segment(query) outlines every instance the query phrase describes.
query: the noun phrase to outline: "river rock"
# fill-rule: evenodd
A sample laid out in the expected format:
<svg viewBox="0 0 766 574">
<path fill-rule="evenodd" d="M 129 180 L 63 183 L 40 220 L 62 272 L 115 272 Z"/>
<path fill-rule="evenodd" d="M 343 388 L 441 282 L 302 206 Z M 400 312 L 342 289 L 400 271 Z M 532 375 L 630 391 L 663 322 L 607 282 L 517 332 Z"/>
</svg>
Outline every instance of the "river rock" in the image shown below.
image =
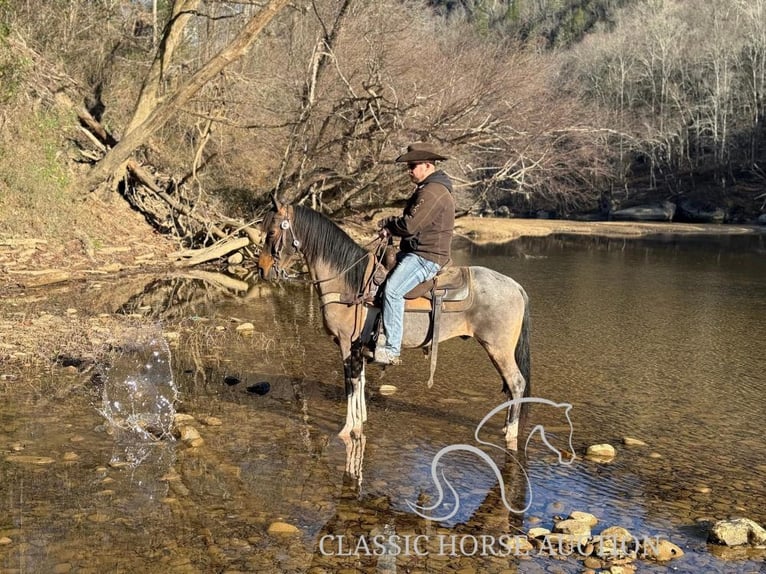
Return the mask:
<svg viewBox="0 0 766 574">
<path fill-rule="evenodd" d="M 206 416 L 201 418 L 200 422 L 207 426 L 211 426 L 215 427 L 218 426 L 222 426 L 223 422 L 220 418 L 212 416 Z"/>
<path fill-rule="evenodd" d="M 190 446 L 195 448 L 201 446 L 204 442 L 197 429 L 190 425 L 185 425 L 180 427 L 180 437 L 183 442 Z"/>
<path fill-rule="evenodd" d="M 651 560 L 661 562 L 665 562 L 685 555 L 681 548 L 668 540 L 658 540 L 658 544 L 646 544 L 642 545 L 642 556 Z"/>
<path fill-rule="evenodd" d="M 647 446 L 647 443 L 639 439 L 628 437 L 624 437 L 623 440 L 623 444 L 627 446 Z"/>
<path fill-rule="evenodd" d="M 554 529 L 557 532 L 568 534 L 575 536 L 582 540 L 589 538 L 591 534 L 591 530 L 589 525 L 587 522 L 573 519 L 568 519 L 557 522 Z"/>
<path fill-rule="evenodd" d="M 268 529 L 268 533 L 274 535 L 291 535 L 300 533 L 300 530 L 295 526 L 286 522 L 280 521 L 275 521 L 269 525 Z"/>
<path fill-rule="evenodd" d="M 720 207 L 711 207 L 702 205 L 689 200 L 683 200 L 678 203 L 677 218 L 680 221 L 698 223 L 723 223 L 726 217 L 726 213 L 724 209 Z"/>
<path fill-rule="evenodd" d="M 609 444 L 604 443 L 602 444 L 596 444 L 588 447 L 585 455 L 587 459 L 599 462 L 605 462 L 613 459 L 616 455 L 615 448 Z"/>
<path fill-rule="evenodd" d="M 662 204 L 656 205 L 643 205 L 626 208 L 610 212 L 609 216 L 611 220 L 624 221 L 672 221 L 674 215 L 676 210 L 676 205 L 671 202 L 663 202 Z"/>
<path fill-rule="evenodd" d="M 574 511 L 569 514 L 569 519 L 585 522 L 588 526 L 592 527 L 598 524 L 598 518 L 592 514 L 585 512 L 578 511 Z"/>
<path fill-rule="evenodd" d="M 539 527 L 529 529 L 527 534 L 529 538 L 536 538 L 545 536 L 551 533 L 550 529 Z"/>
<path fill-rule="evenodd" d="M 728 546 L 736 546 L 748 544 L 755 545 L 762 545 L 766 544 L 766 530 L 752 520 L 744 518 L 729 520 L 722 520 L 715 523 L 712 528 L 707 541 L 717 544 L 722 544 Z"/>
<path fill-rule="evenodd" d="M 241 334 L 252 334 L 255 329 L 253 323 L 246 322 L 241 324 L 236 327 L 236 331 Z"/>
<path fill-rule="evenodd" d="M 600 535 L 603 538 L 610 538 L 618 541 L 627 543 L 632 541 L 633 537 L 629 530 L 623 527 L 617 526 L 613 526 L 603 530 Z"/>
<path fill-rule="evenodd" d="M 764 214 L 760 214 L 757 220 L 758 224 L 762 225 L 766 225 L 766 213 L 762 213 Z"/>
<path fill-rule="evenodd" d="M 8 462 L 13 462 L 25 464 L 46 465 L 54 463 L 55 461 L 53 458 L 41 456 L 25 455 L 9 455 L 4 459 Z"/>
</svg>

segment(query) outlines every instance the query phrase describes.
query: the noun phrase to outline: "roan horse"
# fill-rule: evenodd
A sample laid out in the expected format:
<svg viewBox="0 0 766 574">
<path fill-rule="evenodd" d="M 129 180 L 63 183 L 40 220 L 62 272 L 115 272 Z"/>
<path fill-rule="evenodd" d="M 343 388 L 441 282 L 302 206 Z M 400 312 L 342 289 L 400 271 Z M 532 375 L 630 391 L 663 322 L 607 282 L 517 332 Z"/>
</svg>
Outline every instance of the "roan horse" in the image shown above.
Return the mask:
<svg viewBox="0 0 766 574">
<path fill-rule="evenodd" d="M 258 262 L 261 278 L 272 279 L 286 269 L 299 253 L 304 258 L 321 303 L 324 326 L 339 347 L 342 355 L 347 398 L 346 422 L 340 433 L 341 438 L 362 437 L 362 426 L 366 419 L 364 359 L 363 351 L 369 332 L 365 327 L 369 309 L 359 296 L 372 275 L 374 254 L 361 247 L 333 222 L 321 214 L 306 207 L 282 204 L 274 197 L 274 209 L 267 214 L 263 223 L 265 238 Z M 472 304 L 462 312 L 442 312 L 439 329 L 432 331 L 430 314 L 406 312 L 405 316 L 403 346 L 409 348 L 425 346 L 430 343 L 431 333 L 438 331 L 437 342 L 456 337 L 474 337 L 485 349 L 503 381 L 503 390 L 510 400 L 529 396 L 530 388 L 529 337 L 529 311 L 527 294 L 516 281 L 488 268 L 474 266 L 469 268 L 472 279 Z M 504 429 L 506 443 L 509 449 L 517 450 L 521 401 L 511 401 Z"/>
</svg>

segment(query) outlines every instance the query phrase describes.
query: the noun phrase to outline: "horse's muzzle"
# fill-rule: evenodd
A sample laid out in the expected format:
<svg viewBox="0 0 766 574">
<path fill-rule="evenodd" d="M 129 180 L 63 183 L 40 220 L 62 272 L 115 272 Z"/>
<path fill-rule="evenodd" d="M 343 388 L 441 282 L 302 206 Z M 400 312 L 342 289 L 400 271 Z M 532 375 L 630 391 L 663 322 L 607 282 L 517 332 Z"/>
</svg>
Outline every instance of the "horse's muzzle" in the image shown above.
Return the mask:
<svg viewBox="0 0 766 574">
<path fill-rule="evenodd" d="M 262 253 L 259 257 L 257 266 L 260 278 L 268 281 L 274 280 L 277 276 L 277 271 L 274 258 L 270 255 Z"/>
</svg>

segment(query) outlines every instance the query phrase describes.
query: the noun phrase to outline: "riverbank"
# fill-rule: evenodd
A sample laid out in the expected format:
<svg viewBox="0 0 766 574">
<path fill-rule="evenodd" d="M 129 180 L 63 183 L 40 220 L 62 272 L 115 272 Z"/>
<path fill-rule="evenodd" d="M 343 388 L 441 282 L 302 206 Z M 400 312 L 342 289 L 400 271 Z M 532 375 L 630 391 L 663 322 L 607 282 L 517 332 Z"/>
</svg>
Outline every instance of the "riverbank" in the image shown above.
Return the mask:
<svg viewBox="0 0 766 574">
<path fill-rule="evenodd" d="M 558 234 L 588 235 L 615 238 L 634 238 L 655 235 L 737 235 L 758 233 L 766 235 L 766 226 L 750 225 L 704 224 L 661 222 L 600 221 L 583 221 L 552 219 L 503 218 L 467 216 L 458 218 L 455 223 L 455 236 L 463 238 L 477 244 L 505 243 L 523 237 L 541 237 Z M 343 222 L 342 227 L 360 243 L 366 243 L 375 234 L 374 223 L 366 222 Z M 375 214 L 374 221 L 390 215 L 399 215 L 401 210 L 387 209 Z"/>
<path fill-rule="evenodd" d="M 597 222 L 535 219 L 509 219 L 466 217 L 457 219 L 455 233 L 479 244 L 507 242 L 525 236 L 545 236 L 557 234 L 589 235 L 618 238 L 632 238 L 653 235 L 669 234 L 684 235 L 723 235 L 761 233 L 766 233 L 766 229 L 762 226 L 728 225 L 677 223 L 610 221 Z"/>
</svg>

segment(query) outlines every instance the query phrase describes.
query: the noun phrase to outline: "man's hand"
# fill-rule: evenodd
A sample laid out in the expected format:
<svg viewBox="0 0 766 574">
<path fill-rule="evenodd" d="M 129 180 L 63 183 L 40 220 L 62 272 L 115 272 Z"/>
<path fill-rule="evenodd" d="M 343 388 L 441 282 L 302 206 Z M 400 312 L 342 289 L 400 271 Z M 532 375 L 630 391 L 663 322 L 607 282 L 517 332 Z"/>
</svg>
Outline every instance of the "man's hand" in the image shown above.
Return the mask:
<svg viewBox="0 0 766 574">
<path fill-rule="evenodd" d="M 387 217 L 379 220 L 378 219 L 377 226 L 379 228 L 385 228 L 391 220 L 391 217 Z"/>
</svg>

